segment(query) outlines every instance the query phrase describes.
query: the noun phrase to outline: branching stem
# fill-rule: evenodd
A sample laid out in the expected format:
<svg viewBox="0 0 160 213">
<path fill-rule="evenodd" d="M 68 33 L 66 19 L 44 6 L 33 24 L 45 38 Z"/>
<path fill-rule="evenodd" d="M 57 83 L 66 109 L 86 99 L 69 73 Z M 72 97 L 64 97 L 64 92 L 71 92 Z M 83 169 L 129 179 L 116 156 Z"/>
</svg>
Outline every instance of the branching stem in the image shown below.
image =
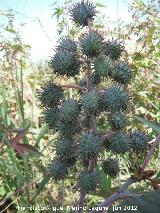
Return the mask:
<svg viewBox="0 0 160 213">
<path fill-rule="evenodd" d="M 130 178 L 115 192 L 115 193 L 101 203 L 98 207 L 109 207 L 116 201 L 123 198 L 123 199 L 125 198 L 136 196 L 137 195 L 133 195 L 133 194 L 130 196 L 127 192 L 126 194 L 125 192 L 130 185 L 138 181 L 139 180 L 137 180 Z M 142 172 L 143 172 L 146 167 L 151 159 L 153 155 L 155 148 L 160 142 L 160 135 L 158 135 L 156 139 L 153 143 L 151 148 L 148 153 L 143 163 L 140 167 Z M 94 210 L 92 211 L 89 212 L 92 213 L 98 212 Z M 101 211 L 99 211 L 99 212 L 103 212 Z M 126 195 L 128 194 L 128 196 Z"/>
</svg>

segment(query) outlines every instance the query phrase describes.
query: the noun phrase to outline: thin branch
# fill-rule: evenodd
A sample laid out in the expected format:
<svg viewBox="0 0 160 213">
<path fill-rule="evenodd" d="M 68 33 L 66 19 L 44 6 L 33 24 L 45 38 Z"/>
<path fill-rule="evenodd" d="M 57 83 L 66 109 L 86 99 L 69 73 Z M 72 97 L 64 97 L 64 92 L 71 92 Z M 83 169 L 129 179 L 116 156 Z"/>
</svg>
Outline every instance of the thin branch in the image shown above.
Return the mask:
<svg viewBox="0 0 160 213">
<path fill-rule="evenodd" d="M 151 159 L 154 152 L 155 148 L 160 142 L 160 135 L 158 135 L 156 139 L 153 143 L 152 146 L 147 155 L 146 158 L 143 163 L 140 167 L 142 172 L 143 172 L 145 168 L 148 164 L 150 160 Z"/>
<path fill-rule="evenodd" d="M 135 180 L 129 179 L 115 192 L 115 193 L 101 203 L 98 207 L 101 209 L 100 207 L 108 207 L 108 208 L 116 201 L 120 199 L 124 192 L 129 186 L 135 182 Z M 89 212 L 91 213 L 95 213 L 97 212 L 96 210 L 92 210 L 92 211 Z M 98 212 L 100 213 L 101 212 L 103 212 L 103 210 L 99 210 Z"/>
<path fill-rule="evenodd" d="M 75 84 L 66 84 L 64 85 L 59 85 L 60 87 L 67 88 L 71 88 L 80 90 L 87 91 L 87 88 L 86 87 L 82 87 Z"/>
</svg>

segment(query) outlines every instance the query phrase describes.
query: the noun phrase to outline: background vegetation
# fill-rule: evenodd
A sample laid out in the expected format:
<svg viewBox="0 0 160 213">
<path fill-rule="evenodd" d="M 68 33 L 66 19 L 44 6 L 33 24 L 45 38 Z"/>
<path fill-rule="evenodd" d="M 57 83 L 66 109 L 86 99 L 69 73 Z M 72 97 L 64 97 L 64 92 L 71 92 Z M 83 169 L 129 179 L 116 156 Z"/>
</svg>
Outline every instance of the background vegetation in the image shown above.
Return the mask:
<svg viewBox="0 0 160 213">
<path fill-rule="evenodd" d="M 74 189 L 75 183 L 73 178 L 76 171 L 71 174 L 69 180 L 57 184 L 51 181 L 47 184 L 43 184 L 42 177 L 45 176 L 45 168 L 54 155 L 54 150 L 53 146 L 55 141 L 56 135 L 52 134 L 43 123 L 41 117 L 41 109 L 37 100 L 37 92 L 41 84 L 49 78 L 55 78 L 50 71 L 47 61 L 42 61 L 38 63 L 33 63 L 30 57 L 30 52 L 31 46 L 24 43 L 21 34 L 21 28 L 15 28 L 16 13 L 13 11 L 1 11 L 1 15 L 6 19 L 5 24 L 0 26 L 0 68 L 1 72 L 0 81 L 0 212 L 21 212 L 15 209 L 19 206 L 23 207 L 33 205 L 41 204 L 42 207 L 55 206 L 72 205 L 77 198 L 78 193 Z M 97 29 L 101 30 L 102 26 L 107 29 L 106 34 L 108 38 L 120 39 L 126 47 L 127 56 L 135 72 L 135 80 L 130 87 L 131 93 L 135 107 L 130 124 L 132 128 L 139 128 L 148 133 L 151 141 L 160 131 L 160 89 L 159 91 L 160 78 L 160 2 L 156 0 L 149 1 L 145 4 L 142 0 L 133 0 L 129 7 L 132 18 L 131 23 L 125 24 L 119 20 L 118 25 L 114 23 L 109 25 L 104 22 L 104 14 L 99 14 L 95 23 Z M 128 155 L 121 159 L 121 167 L 122 171 L 119 177 L 113 182 L 108 178 L 105 177 L 100 190 L 98 196 L 87 196 L 86 204 L 90 206 L 96 205 L 98 201 L 102 200 L 111 194 L 120 183 L 119 179 L 123 180 L 130 176 L 127 163 Z M 79 29 L 74 25 L 68 26 L 66 9 L 71 1 L 65 1 L 61 7 L 57 7 L 56 3 L 52 5 L 53 12 L 53 16 L 57 21 L 57 32 L 59 37 L 69 34 L 73 38 L 77 38 L 80 34 Z M 149 167 L 159 172 L 159 153 L 158 149 Z M 150 187 L 148 183 L 143 182 L 136 187 L 136 190 L 149 191 Z M 98 124 L 107 129 L 107 124 L 103 120 Z M 70 95 L 75 95 L 73 90 L 67 90 Z M 98 7 L 103 7 L 104 5 L 97 4 Z M 79 79 L 71 79 L 76 82 Z M 33 210 L 32 212 L 42 212 Z M 160 171 L 157 176 L 160 177 Z M 36 193 L 38 195 L 33 199 Z M 131 161 L 131 164 L 136 163 Z"/>
</svg>

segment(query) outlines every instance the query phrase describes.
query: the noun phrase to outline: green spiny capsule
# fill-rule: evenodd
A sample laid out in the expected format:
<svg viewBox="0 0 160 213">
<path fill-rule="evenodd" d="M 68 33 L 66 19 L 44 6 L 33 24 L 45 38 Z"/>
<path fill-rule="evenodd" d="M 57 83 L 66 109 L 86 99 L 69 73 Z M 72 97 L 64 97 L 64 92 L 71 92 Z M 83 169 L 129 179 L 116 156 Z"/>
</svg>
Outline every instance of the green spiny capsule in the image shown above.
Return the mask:
<svg viewBox="0 0 160 213">
<path fill-rule="evenodd" d="M 103 95 L 103 103 L 107 109 L 111 111 L 112 112 L 113 112 L 121 110 L 127 110 L 127 109 L 129 105 L 129 97 L 127 93 L 127 92 L 124 91 L 123 88 L 120 87 L 116 85 L 115 85 L 111 86 L 112 87 L 106 89 Z"/>
<path fill-rule="evenodd" d="M 52 129 L 56 129 L 57 122 L 59 117 L 59 111 L 56 109 L 46 109 L 44 112 L 44 122 L 47 124 L 48 128 Z"/>
<path fill-rule="evenodd" d="M 127 115 L 122 112 L 117 111 L 117 112 L 112 113 L 108 115 L 108 122 L 112 129 L 115 130 L 121 130 L 125 129 L 128 124 L 128 120 Z"/>
<path fill-rule="evenodd" d="M 93 19 L 96 13 L 96 7 L 91 3 L 87 0 L 87 1 L 84 0 L 80 2 L 73 5 L 70 10 L 70 14 L 73 21 L 77 24 L 81 26 L 87 26 L 88 24 L 88 20 L 89 18 L 92 22 L 93 20 Z"/>
<path fill-rule="evenodd" d="M 66 160 L 71 158 L 71 156 L 74 156 L 76 147 L 75 146 L 74 142 L 70 140 L 64 139 L 61 140 L 56 143 L 56 153 L 59 157 L 60 156 L 61 159 L 65 161 Z"/>
<path fill-rule="evenodd" d="M 60 112 L 59 114 L 60 118 L 63 122 L 65 120 L 68 121 L 66 120 L 71 121 L 77 119 L 80 111 L 80 109 L 79 105 L 77 101 L 72 99 L 69 99 L 64 102 L 63 103 L 61 109 L 60 107 Z"/>
<path fill-rule="evenodd" d="M 105 45 L 105 53 L 108 57 L 109 55 L 111 59 L 115 61 L 119 59 L 121 55 L 124 50 L 124 48 L 121 44 L 116 41 L 108 41 Z"/>
<path fill-rule="evenodd" d="M 120 169 L 119 168 L 118 160 L 113 158 L 109 158 L 105 160 L 104 160 L 102 164 L 102 168 L 105 174 L 111 176 L 109 177 L 115 178 L 118 174 Z"/>
<path fill-rule="evenodd" d="M 57 126 L 59 132 L 61 136 L 68 139 L 72 138 L 75 134 L 79 133 L 81 129 L 80 126 L 80 125 L 77 119 L 75 120 L 69 121 L 63 120 L 65 121 L 58 121 Z"/>
<path fill-rule="evenodd" d="M 57 51 L 62 50 L 63 51 L 67 51 L 75 53 L 77 50 L 77 43 L 75 41 L 70 39 L 66 37 L 62 38 L 61 38 L 59 42 L 59 44 L 56 49 Z"/>
<path fill-rule="evenodd" d="M 147 150 L 147 145 L 148 145 L 147 143 L 148 139 L 146 135 L 142 132 L 136 130 L 135 132 L 134 130 L 130 136 L 130 145 L 133 150 L 134 151 L 138 153 L 143 152 Z"/>
<path fill-rule="evenodd" d="M 103 50 L 103 39 L 101 35 L 97 32 L 95 31 L 93 31 L 89 33 L 85 35 L 86 36 L 82 39 L 81 44 L 82 52 L 87 56 L 91 58 L 98 56 Z"/>
<path fill-rule="evenodd" d="M 123 154 L 128 151 L 129 151 L 129 139 L 128 135 L 122 132 L 116 132 L 109 140 L 108 149 L 112 151 L 113 153 L 118 154 Z"/>
<path fill-rule="evenodd" d="M 66 165 L 61 161 L 59 160 L 54 160 L 49 164 L 48 171 L 50 177 L 51 177 L 56 181 L 62 180 L 65 179 L 66 176 L 68 172 L 67 169 Z"/>
<path fill-rule="evenodd" d="M 95 59 L 94 64 L 95 73 L 100 75 L 102 77 L 109 77 L 107 76 L 111 75 L 112 71 L 114 68 L 114 66 L 112 60 L 108 57 L 104 55 L 100 55 Z"/>
<path fill-rule="evenodd" d="M 81 97 L 81 105 L 82 105 L 84 109 L 87 114 L 94 113 L 94 115 L 97 111 L 98 113 L 99 108 L 99 104 L 100 96 L 98 92 L 96 91 L 89 91 L 91 92 L 84 93 Z"/>
<path fill-rule="evenodd" d="M 97 136 L 92 133 L 87 133 L 83 135 L 80 139 L 80 155 L 82 159 L 90 160 L 92 159 L 96 159 L 99 155 L 102 150 L 102 142 L 100 138 L 100 137 Z"/>
<path fill-rule="evenodd" d="M 113 69 L 112 76 L 113 80 L 117 81 L 119 83 L 124 84 L 124 85 L 129 83 L 131 80 L 133 76 L 133 73 L 131 69 L 128 65 L 129 64 L 124 63 L 120 63 L 116 65 L 114 71 Z"/>
<path fill-rule="evenodd" d="M 80 70 L 80 63 L 75 53 L 67 51 L 62 50 L 58 50 L 51 60 L 51 68 L 54 70 L 52 71 L 58 75 L 60 75 L 70 77 L 74 77 L 75 75 L 79 74 Z"/>
<path fill-rule="evenodd" d="M 42 106 L 44 107 L 53 108 L 57 107 L 60 102 L 63 98 L 64 93 L 63 92 L 62 88 L 58 86 L 52 82 L 49 82 L 41 88 L 41 91 L 39 91 L 39 99 L 41 103 Z"/>
<path fill-rule="evenodd" d="M 96 191 L 97 187 L 100 182 L 100 178 L 99 174 L 96 171 L 92 172 L 84 171 L 80 173 L 79 177 L 79 181 L 80 191 L 84 193 L 88 193 Z"/>
</svg>

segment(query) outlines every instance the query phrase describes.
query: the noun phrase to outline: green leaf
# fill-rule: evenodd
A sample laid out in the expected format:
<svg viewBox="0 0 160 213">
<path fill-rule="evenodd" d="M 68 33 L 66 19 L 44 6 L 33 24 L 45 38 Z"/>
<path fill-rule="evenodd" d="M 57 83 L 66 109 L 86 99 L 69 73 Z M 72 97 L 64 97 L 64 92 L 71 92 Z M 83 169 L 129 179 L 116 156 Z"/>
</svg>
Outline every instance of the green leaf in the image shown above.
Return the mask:
<svg viewBox="0 0 160 213">
<path fill-rule="evenodd" d="M 115 191 L 115 190 L 114 188 L 112 191 L 111 186 L 111 178 L 106 176 L 104 172 L 103 171 L 102 169 L 101 171 L 99 165 L 98 167 L 97 165 L 96 170 L 100 175 L 100 180 L 99 191 L 97 192 L 97 196 L 104 197 L 104 198 L 110 196 L 113 192 L 113 190 Z"/>
<path fill-rule="evenodd" d="M 46 125 L 42 125 L 44 126 L 42 127 L 38 136 L 36 140 L 35 146 L 39 146 L 38 145 L 40 141 L 48 131 L 48 127 Z"/>
<path fill-rule="evenodd" d="M 160 133 L 160 124 L 147 120 L 144 118 L 137 115 L 132 116 L 137 120 L 139 121 L 150 128 L 151 128 L 158 133 Z"/>
</svg>

